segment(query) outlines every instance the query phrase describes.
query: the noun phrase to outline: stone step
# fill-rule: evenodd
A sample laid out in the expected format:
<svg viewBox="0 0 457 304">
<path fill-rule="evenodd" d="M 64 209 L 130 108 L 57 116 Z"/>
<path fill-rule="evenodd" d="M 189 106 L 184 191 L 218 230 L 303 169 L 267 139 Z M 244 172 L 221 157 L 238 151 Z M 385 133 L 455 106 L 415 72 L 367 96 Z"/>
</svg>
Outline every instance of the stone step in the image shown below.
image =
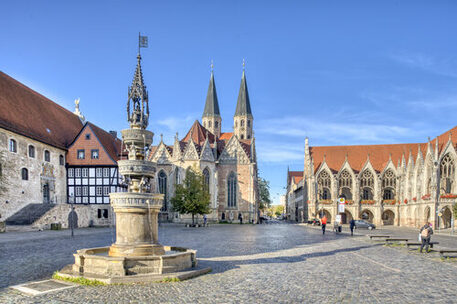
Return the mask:
<svg viewBox="0 0 457 304">
<path fill-rule="evenodd" d="M 9 225 L 31 225 L 40 218 L 47 212 L 52 209 L 56 205 L 50 204 L 29 204 L 24 207 L 8 218 L 7 217 L 6 224 Z"/>
</svg>

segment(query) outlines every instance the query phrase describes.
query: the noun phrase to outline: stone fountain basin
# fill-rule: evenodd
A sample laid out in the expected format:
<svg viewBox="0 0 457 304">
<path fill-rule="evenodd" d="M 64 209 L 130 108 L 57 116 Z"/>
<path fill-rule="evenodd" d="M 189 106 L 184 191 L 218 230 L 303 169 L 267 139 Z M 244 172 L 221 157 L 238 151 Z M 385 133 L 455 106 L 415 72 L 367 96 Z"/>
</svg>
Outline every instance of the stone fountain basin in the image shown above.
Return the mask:
<svg viewBox="0 0 457 304">
<path fill-rule="evenodd" d="M 78 273 L 83 276 L 90 275 L 98 275 L 110 277 L 122 277 L 141 274 L 159 274 L 175 273 L 180 271 L 187 270 L 197 267 L 196 250 L 179 247 L 164 246 L 166 255 L 159 255 L 128 257 L 112 257 L 108 255 L 109 247 L 104 247 L 84 249 L 79 250 L 74 254 L 75 262 L 72 266 L 72 273 Z"/>
</svg>

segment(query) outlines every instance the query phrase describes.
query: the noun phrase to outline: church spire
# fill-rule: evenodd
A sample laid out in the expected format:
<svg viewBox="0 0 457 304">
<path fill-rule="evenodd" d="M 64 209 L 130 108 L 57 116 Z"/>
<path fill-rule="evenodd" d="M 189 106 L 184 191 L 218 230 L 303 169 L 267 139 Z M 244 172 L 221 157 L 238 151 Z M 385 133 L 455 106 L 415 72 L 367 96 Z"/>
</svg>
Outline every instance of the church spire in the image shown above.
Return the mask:
<svg viewBox="0 0 457 304">
<path fill-rule="evenodd" d="M 213 72 L 214 66 L 211 60 L 211 73 L 205 105 L 204 111 L 202 117 L 202 122 L 204 127 L 209 131 L 215 135 L 220 137 L 221 129 L 221 119 L 218 102 L 215 83 L 214 78 L 214 70 Z"/>
<path fill-rule="evenodd" d="M 246 79 L 245 68 L 245 62 L 243 58 L 243 69 L 242 76 L 236 109 L 234 116 L 234 132 L 237 137 L 241 139 L 251 139 L 253 135 L 253 117 L 251 109 Z"/>
</svg>

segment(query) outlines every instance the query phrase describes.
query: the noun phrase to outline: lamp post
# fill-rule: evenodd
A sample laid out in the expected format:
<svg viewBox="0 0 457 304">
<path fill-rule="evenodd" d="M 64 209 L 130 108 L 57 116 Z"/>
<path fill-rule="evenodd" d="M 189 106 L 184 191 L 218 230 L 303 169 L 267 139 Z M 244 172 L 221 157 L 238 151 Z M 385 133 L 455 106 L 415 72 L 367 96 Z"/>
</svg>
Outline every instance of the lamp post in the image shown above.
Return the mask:
<svg viewBox="0 0 457 304">
<path fill-rule="evenodd" d="M 74 207 L 74 196 L 73 192 L 70 196 L 71 211 L 70 214 L 70 222 L 71 236 L 73 239 L 74 235 L 74 212 L 75 214 Z"/>
</svg>

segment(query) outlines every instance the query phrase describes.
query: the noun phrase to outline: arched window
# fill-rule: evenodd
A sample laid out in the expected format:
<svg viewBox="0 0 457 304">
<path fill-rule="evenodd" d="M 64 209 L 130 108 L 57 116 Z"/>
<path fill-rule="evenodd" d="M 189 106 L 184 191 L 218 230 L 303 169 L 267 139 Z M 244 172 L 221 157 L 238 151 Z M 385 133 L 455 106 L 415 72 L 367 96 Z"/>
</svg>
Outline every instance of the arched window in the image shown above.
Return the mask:
<svg viewBox="0 0 457 304">
<path fill-rule="evenodd" d="M 22 168 L 21 170 L 22 180 L 28 180 L 28 170 L 26 168 Z"/>
<path fill-rule="evenodd" d="M 208 127 L 211 128 L 212 126 L 212 122 L 210 120 L 208 123 Z"/>
<path fill-rule="evenodd" d="M 45 150 L 44 153 L 44 159 L 45 161 L 50 162 L 50 152 L 47 150 Z"/>
<path fill-rule="evenodd" d="M 244 121 L 242 118 L 240 125 L 242 127 L 244 127 Z"/>
<path fill-rule="evenodd" d="M 205 168 L 203 171 L 204 183 L 205 189 L 208 193 L 209 192 L 210 186 L 210 173 L 208 168 Z"/>
<path fill-rule="evenodd" d="M 394 173 L 391 169 L 389 169 L 383 174 L 382 181 L 382 187 L 383 199 L 386 200 L 390 200 L 394 199 L 395 195 L 396 179 L 396 177 Z"/>
<path fill-rule="evenodd" d="M 250 127 L 251 125 L 251 124 L 250 120 L 247 120 L 247 127 Z"/>
<path fill-rule="evenodd" d="M 228 177 L 227 182 L 227 203 L 228 207 L 236 207 L 237 189 L 237 178 L 234 172 L 231 172 Z"/>
<path fill-rule="evenodd" d="M 241 135 L 241 139 L 244 139 L 244 135 L 242 133 Z"/>
<path fill-rule="evenodd" d="M 168 210 L 167 209 L 167 177 L 166 173 L 162 170 L 161 170 L 158 175 L 158 181 L 159 189 L 159 193 L 164 194 L 164 202 L 161 210 L 164 211 Z"/>
<path fill-rule="evenodd" d="M 214 123 L 214 127 L 217 128 L 218 128 L 218 124 L 219 126 L 218 121 L 215 121 Z"/>
<path fill-rule="evenodd" d="M 177 166 L 175 169 L 175 183 L 176 185 L 180 183 L 179 170 L 179 169 Z"/>
<path fill-rule="evenodd" d="M 343 197 L 347 200 L 352 200 L 352 177 L 349 171 L 345 170 L 340 174 L 338 182 L 339 191 L 339 195 Z"/>
<path fill-rule="evenodd" d="M 323 200 L 327 200 L 331 199 L 331 194 L 330 190 L 331 186 L 331 181 L 329 173 L 326 171 L 322 171 L 319 175 L 317 180 L 318 184 L 318 189 L 319 199 Z"/>
<path fill-rule="evenodd" d="M 35 158 L 35 147 L 33 145 L 29 145 L 28 150 L 28 156 L 32 158 Z"/>
<path fill-rule="evenodd" d="M 449 154 L 446 154 L 442 160 L 440 166 L 440 192 L 443 193 L 451 193 L 453 186 L 453 181 L 455 177 L 455 166 L 454 162 Z"/>
<path fill-rule="evenodd" d="M 365 170 L 362 174 L 361 176 L 360 185 L 362 197 L 362 200 L 372 200 L 373 198 L 373 192 L 374 178 L 372 174 L 369 170 Z"/>
<path fill-rule="evenodd" d="M 9 144 L 9 151 L 12 152 L 17 153 L 17 144 L 15 140 L 14 139 L 10 139 Z"/>
</svg>

